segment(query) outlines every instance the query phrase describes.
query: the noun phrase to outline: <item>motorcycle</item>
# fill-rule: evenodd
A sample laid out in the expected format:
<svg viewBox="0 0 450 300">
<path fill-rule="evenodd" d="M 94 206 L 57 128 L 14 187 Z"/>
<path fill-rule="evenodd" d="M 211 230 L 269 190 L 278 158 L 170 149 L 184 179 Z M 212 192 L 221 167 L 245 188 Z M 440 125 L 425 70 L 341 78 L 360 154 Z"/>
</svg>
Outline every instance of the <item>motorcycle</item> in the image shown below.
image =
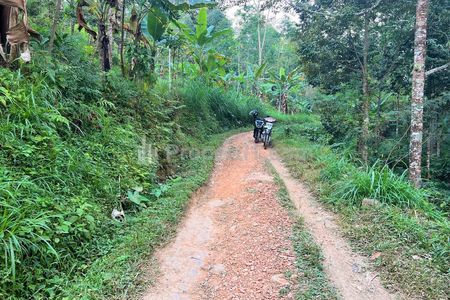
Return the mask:
<svg viewBox="0 0 450 300">
<path fill-rule="evenodd" d="M 265 121 L 260 119 L 256 119 L 255 122 L 255 126 L 253 135 L 255 142 L 255 143 L 259 143 L 261 141 L 263 130 L 265 123 Z"/>
<path fill-rule="evenodd" d="M 264 145 L 264 149 L 272 145 L 271 133 L 272 133 L 273 126 L 276 121 L 277 120 L 271 117 L 267 117 L 265 118 L 264 119 L 264 124 L 262 134 L 262 140 Z"/>
</svg>

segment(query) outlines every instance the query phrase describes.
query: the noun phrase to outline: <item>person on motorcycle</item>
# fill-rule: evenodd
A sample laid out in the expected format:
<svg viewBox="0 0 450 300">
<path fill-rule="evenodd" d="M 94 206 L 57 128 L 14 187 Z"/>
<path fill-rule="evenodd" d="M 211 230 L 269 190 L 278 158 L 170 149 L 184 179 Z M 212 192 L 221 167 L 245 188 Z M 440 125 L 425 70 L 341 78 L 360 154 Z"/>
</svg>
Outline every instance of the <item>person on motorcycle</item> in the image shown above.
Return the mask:
<svg viewBox="0 0 450 300">
<path fill-rule="evenodd" d="M 253 138 L 255 139 L 255 143 L 258 143 L 261 138 L 261 136 L 263 129 L 265 121 L 263 119 L 259 118 L 259 114 L 257 110 L 253 110 L 248 114 L 252 116 L 253 116 L 253 126 L 254 124 Z"/>
</svg>

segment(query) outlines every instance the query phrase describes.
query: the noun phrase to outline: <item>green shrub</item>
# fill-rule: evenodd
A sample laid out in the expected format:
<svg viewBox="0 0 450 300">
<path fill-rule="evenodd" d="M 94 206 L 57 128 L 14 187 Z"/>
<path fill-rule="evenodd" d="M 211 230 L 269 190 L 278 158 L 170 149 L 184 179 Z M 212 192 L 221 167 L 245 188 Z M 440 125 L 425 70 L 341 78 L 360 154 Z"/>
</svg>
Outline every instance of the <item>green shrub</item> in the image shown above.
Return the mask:
<svg viewBox="0 0 450 300">
<path fill-rule="evenodd" d="M 335 189 L 334 196 L 343 201 L 353 204 L 360 205 L 362 200 L 366 198 L 376 199 L 384 203 L 406 207 L 414 208 L 423 207 L 426 200 L 426 193 L 422 190 L 415 189 L 405 178 L 404 174 L 400 176 L 396 175 L 392 170 L 385 166 L 380 168 L 376 164 L 363 171 L 360 170 L 349 173 L 341 180 L 334 185 Z"/>
<path fill-rule="evenodd" d="M 304 113 L 292 115 L 286 115 L 279 112 L 270 108 L 266 110 L 269 115 L 277 119 L 277 127 L 280 125 L 284 133 L 294 138 L 305 138 L 311 141 L 320 142 L 318 143 L 326 144 L 329 142 L 330 136 L 325 130 L 321 123 L 319 118 L 316 115 L 308 113 Z"/>
</svg>

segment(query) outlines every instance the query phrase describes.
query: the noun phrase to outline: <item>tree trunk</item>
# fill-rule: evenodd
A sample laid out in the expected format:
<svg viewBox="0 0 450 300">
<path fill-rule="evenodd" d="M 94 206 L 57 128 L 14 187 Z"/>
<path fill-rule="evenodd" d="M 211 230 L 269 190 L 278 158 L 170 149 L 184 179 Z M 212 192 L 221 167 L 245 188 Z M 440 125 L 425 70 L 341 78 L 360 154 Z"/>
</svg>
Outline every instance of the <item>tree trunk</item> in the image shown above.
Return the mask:
<svg viewBox="0 0 450 300">
<path fill-rule="evenodd" d="M 409 164 L 409 176 L 411 181 L 417 188 L 421 187 L 422 180 L 421 179 L 422 144 L 423 136 L 423 104 L 425 80 L 426 40 L 427 42 L 427 24 L 428 0 L 418 0 L 416 14 L 415 42 L 414 53 L 414 64 L 412 80 L 411 123 L 410 151 Z"/>
<path fill-rule="evenodd" d="M 266 40 L 267 30 L 267 26 L 264 27 L 264 32 L 262 35 L 261 30 L 261 25 L 263 22 L 264 21 L 260 19 L 261 17 L 259 14 L 257 27 L 258 47 L 258 65 L 261 66 L 263 62 L 264 57 L 264 49 Z"/>
<path fill-rule="evenodd" d="M 75 32 L 75 29 L 76 19 L 72 18 L 70 22 L 70 30 L 72 36 Z"/>
<path fill-rule="evenodd" d="M 286 89 L 287 88 L 283 88 L 281 96 L 281 111 L 285 114 L 289 113 L 288 112 L 288 95 Z"/>
<path fill-rule="evenodd" d="M 50 37 L 48 51 L 51 52 L 52 52 L 54 45 L 54 41 L 56 36 L 56 32 L 62 8 L 62 0 L 56 0 L 54 17 L 53 20 Z"/>
<path fill-rule="evenodd" d="M 157 73 L 156 75 L 156 70 L 157 52 L 158 54 L 156 42 L 154 42 L 152 46 L 150 48 L 150 64 L 149 66 L 150 70 L 151 82 L 154 83 L 155 83 L 158 77 Z M 184 64 L 182 67 L 184 73 Z"/>
<path fill-rule="evenodd" d="M 437 134 L 436 145 L 436 157 L 439 158 L 440 158 L 441 154 L 441 141 L 442 135 L 440 129 Z"/>
<path fill-rule="evenodd" d="M 369 100 L 370 102 L 368 75 L 368 63 L 369 41 L 369 19 L 366 14 L 364 17 L 364 26 L 363 49 L 363 55 L 362 78 L 362 82 L 363 98 L 361 110 L 362 114 L 361 134 L 360 141 L 360 154 L 362 159 L 364 163 L 368 164 L 368 149 L 369 123 Z"/>
<path fill-rule="evenodd" d="M 120 62 L 121 66 L 122 76 L 125 77 L 125 71 L 124 52 L 124 35 L 125 31 L 124 28 L 125 10 L 126 4 L 126 0 L 122 0 L 121 20 L 121 31 L 120 50 Z"/>
<path fill-rule="evenodd" d="M 281 112 L 284 112 L 282 113 L 287 114 L 288 110 L 287 101 L 287 97 L 285 93 L 284 92 L 281 96 Z"/>
<path fill-rule="evenodd" d="M 259 65 L 260 67 L 263 63 L 264 59 L 264 52 L 266 40 L 267 32 L 267 27 L 265 24 L 264 28 L 264 32 L 261 46 L 260 52 L 261 50 L 260 59 Z"/>
<path fill-rule="evenodd" d="M 426 162 L 427 172 L 427 179 L 431 179 L 431 169 L 430 171 L 431 159 L 432 151 L 431 130 L 428 132 L 427 147 L 427 158 Z"/>
<path fill-rule="evenodd" d="M 7 37 L 6 32 L 8 31 L 9 27 L 9 25 L 10 7 L 6 6 L 0 6 L 0 59 L 0 66 L 6 66 L 7 61 L 6 54 L 9 51 L 6 48 L 7 41 Z"/>
<path fill-rule="evenodd" d="M 399 127 L 400 111 L 400 96 L 397 92 L 396 99 L 396 107 L 397 105 L 396 114 L 396 130 L 395 128 L 396 133 L 396 137 L 400 136 L 399 135 Z"/>
<path fill-rule="evenodd" d="M 108 58 L 111 66 L 112 68 L 112 64 L 113 60 L 112 61 L 113 53 L 114 42 L 113 31 L 113 24 L 115 20 L 115 14 L 113 10 L 113 8 L 109 8 L 108 11 L 108 22 L 106 26 L 106 30 L 108 38 L 109 43 L 108 48 Z"/>
<path fill-rule="evenodd" d="M 111 64 L 109 52 L 110 46 L 110 42 L 109 38 L 107 34 L 107 28 L 104 22 L 100 22 L 98 28 L 99 26 L 99 34 L 98 43 L 99 53 L 100 57 L 101 67 L 104 72 L 108 72 L 111 68 Z"/>
<path fill-rule="evenodd" d="M 171 56 L 172 52 L 170 47 L 169 46 L 168 53 L 168 72 L 169 86 L 169 90 L 171 90 L 172 86 L 172 76 L 171 63 L 172 65 Z"/>
<path fill-rule="evenodd" d="M 262 61 L 261 43 L 261 28 L 259 17 L 258 15 L 257 31 L 258 45 L 258 65 L 261 65 Z"/>
</svg>

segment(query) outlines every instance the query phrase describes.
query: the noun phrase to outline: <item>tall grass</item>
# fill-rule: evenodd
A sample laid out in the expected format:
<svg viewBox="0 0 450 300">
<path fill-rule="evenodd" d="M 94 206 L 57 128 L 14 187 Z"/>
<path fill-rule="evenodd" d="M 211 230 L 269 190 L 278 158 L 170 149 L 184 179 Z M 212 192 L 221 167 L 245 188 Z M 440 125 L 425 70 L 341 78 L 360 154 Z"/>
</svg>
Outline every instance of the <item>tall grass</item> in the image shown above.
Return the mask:
<svg viewBox="0 0 450 300">
<path fill-rule="evenodd" d="M 181 86 L 179 92 L 175 95 L 180 101 L 183 106 L 183 113 L 179 123 L 183 126 L 183 129 L 195 135 L 196 131 L 200 134 L 208 134 L 222 132 L 237 127 L 251 125 L 252 120 L 248 114 L 252 109 L 264 110 L 263 106 L 258 98 L 246 96 L 233 90 L 227 90 L 217 87 L 207 86 L 200 80 L 192 82 L 184 82 Z"/>
<path fill-rule="evenodd" d="M 335 191 L 334 196 L 342 201 L 352 204 L 360 205 L 362 200 L 365 198 L 375 199 L 383 203 L 404 207 L 415 208 L 423 208 L 426 201 L 427 194 L 425 190 L 419 190 L 412 187 L 405 177 L 405 173 L 399 176 L 386 166 L 379 167 L 377 163 L 363 170 L 354 170 L 348 174 L 344 179 L 340 180 L 334 184 Z M 340 165 L 342 169 L 343 161 L 339 159 L 336 164 L 332 164 L 325 169 L 330 168 L 336 170 L 336 165 Z"/>
<path fill-rule="evenodd" d="M 58 257 L 57 253 L 50 243 L 49 235 L 47 233 L 52 227 L 52 216 L 51 212 L 45 210 L 41 211 L 36 209 L 39 205 L 39 188 L 26 177 L 19 180 L 14 180 L 4 168 L 0 168 L 0 249 L 1 257 L 4 261 L 3 267 L 0 272 L 0 276 L 7 281 L 16 281 L 18 265 L 27 259 L 27 257 L 39 257 L 44 258 L 50 255 Z"/>
</svg>

